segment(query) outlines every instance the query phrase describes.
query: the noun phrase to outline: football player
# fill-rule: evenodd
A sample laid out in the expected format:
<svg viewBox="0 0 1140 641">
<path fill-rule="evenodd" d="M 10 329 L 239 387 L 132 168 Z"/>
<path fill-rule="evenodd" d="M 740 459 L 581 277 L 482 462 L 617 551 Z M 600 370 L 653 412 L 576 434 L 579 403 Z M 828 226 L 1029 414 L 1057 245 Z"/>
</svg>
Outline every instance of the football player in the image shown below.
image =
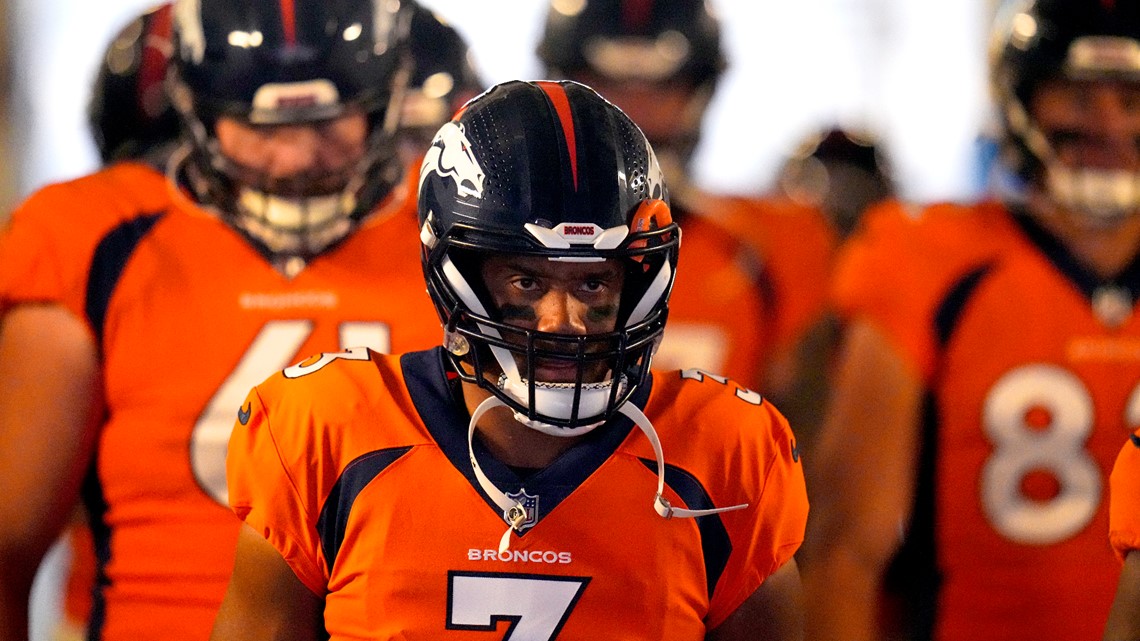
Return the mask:
<svg viewBox="0 0 1140 641">
<path fill-rule="evenodd" d="M 551 2 L 537 52 L 549 75 L 586 83 L 626 112 L 643 130 L 659 156 L 674 195 L 674 216 L 687 234 L 683 252 L 689 269 L 679 277 L 673 297 L 671 322 L 659 358 L 662 363 L 700 364 L 758 386 L 782 402 L 791 392 L 792 353 L 800 335 L 822 310 L 835 234 L 818 211 L 789 202 L 769 202 L 748 198 L 711 197 L 695 189 L 688 175 L 705 113 L 726 65 L 719 22 L 705 0 L 586 0 L 577 3 Z M 716 282 L 717 273 L 729 280 Z"/>
<path fill-rule="evenodd" d="M 1140 314 L 1135 313 L 1140 287 L 1140 4 L 1091 0 L 1040 0 L 1010 4 L 996 22 L 990 63 L 993 91 L 1003 122 L 1004 160 L 1025 185 L 1020 197 L 969 205 L 934 204 L 914 219 L 898 204 L 871 212 L 839 262 L 835 296 L 847 325 L 836 390 L 810 469 L 814 512 L 802 556 L 810 639 L 855 641 L 885 637 L 876 622 L 878 593 L 893 559 L 903 559 L 913 601 L 904 630 L 946 641 L 986 639 L 1098 639 L 1102 633 L 1120 568 L 1104 538 L 1108 525 L 1107 478 L 1120 447 L 1138 425 Z"/>
<path fill-rule="evenodd" d="M 577 82 L 511 82 L 483 93 L 439 130 L 420 170 L 419 215 L 424 277 L 447 333 L 442 348 L 388 357 L 364 349 L 318 355 L 256 386 L 240 407 L 228 459 L 231 504 L 244 521 L 233 578 L 212 635 L 214 641 L 251 638 L 483 639 L 797 639 L 802 637 L 796 552 L 806 517 L 806 496 L 795 443 L 786 421 L 768 401 L 729 380 L 697 370 L 650 371 L 651 358 L 663 333 L 680 238 L 659 166 L 645 137 L 620 110 Z"/>
<path fill-rule="evenodd" d="M 366 344 L 382 352 L 438 345 L 441 329 L 419 277 L 414 173 L 405 175 L 394 139 L 408 69 L 407 33 L 411 7 L 403 2 L 241 0 L 186 0 L 171 8 L 174 59 L 165 83 L 184 132 L 179 147 L 160 171 L 150 163 L 118 162 L 88 177 L 44 188 L 17 209 L 0 239 L 0 361 L 5 371 L 0 377 L 0 541 L 0 639 L 27 639 L 28 589 L 45 549 L 53 542 L 81 492 L 91 520 L 99 561 L 90 635 L 103 639 L 206 639 L 233 566 L 233 550 L 240 526 L 227 507 L 224 462 L 234 409 L 251 385 L 307 353 Z"/>
<path fill-rule="evenodd" d="M 178 118 L 165 93 L 166 72 L 172 51 L 172 13 L 170 4 L 161 4 L 146 10 L 120 30 L 110 41 L 101 59 L 87 109 L 88 126 L 100 158 L 105 165 L 128 160 L 149 164 L 162 171 L 180 142 Z M 79 508 L 65 535 L 68 554 L 61 615 L 52 632 L 53 641 L 80 641 L 87 638 L 87 629 L 92 610 L 97 563 L 92 534 L 84 510 Z"/>
</svg>

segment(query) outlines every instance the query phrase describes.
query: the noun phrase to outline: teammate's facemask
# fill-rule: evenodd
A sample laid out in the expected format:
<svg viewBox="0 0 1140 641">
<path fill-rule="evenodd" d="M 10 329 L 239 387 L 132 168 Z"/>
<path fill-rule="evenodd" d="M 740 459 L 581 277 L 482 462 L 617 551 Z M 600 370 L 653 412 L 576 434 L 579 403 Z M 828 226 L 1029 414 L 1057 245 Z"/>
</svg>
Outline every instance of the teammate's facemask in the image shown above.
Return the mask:
<svg viewBox="0 0 1140 641">
<path fill-rule="evenodd" d="M 251 238 L 277 262 L 307 261 L 342 240 L 398 182 L 402 169 L 394 140 L 402 95 L 410 67 L 406 43 L 411 6 L 398 0 L 383 3 L 361 0 L 327 3 L 316 0 L 295 0 L 287 16 L 284 5 L 274 0 L 250 0 L 236 4 L 222 0 L 178 0 L 174 6 L 175 54 L 168 87 L 191 146 L 173 161 L 179 178 L 201 202 L 211 206 Z M 320 167 L 281 179 L 240 163 L 220 152 L 216 129 L 221 118 L 228 117 L 251 127 L 286 125 L 320 127 L 351 112 L 365 113 L 369 126 L 363 157 L 335 168 Z"/>
</svg>

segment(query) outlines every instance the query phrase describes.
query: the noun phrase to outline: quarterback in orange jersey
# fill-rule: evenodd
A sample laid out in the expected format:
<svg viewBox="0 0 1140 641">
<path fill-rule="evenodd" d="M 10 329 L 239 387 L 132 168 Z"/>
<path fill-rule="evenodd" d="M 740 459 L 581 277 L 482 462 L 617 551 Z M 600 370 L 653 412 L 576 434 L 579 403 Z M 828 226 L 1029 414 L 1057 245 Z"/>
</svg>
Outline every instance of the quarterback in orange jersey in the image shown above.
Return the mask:
<svg viewBox="0 0 1140 641">
<path fill-rule="evenodd" d="M 119 163 L 90 176 L 42 189 L 16 211 L 0 239 L 0 357 L 5 373 L 0 379 L 0 621 L 0 639 L 27 639 L 28 589 L 43 554 L 67 520 L 81 491 L 92 522 L 99 560 L 91 639 L 206 639 L 229 578 L 240 523 L 226 506 L 225 453 L 236 407 L 254 383 L 308 353 L 366 344 L 381 352 L 438 345 L 441 328 L 419 276 L 418 228 L 412 211 L 417 175 L 403 175 L 394 140 L 396 103 L 404 77 L 407 5 L 362 0 L 339 3 L 193 0 L 173 5 L 174 52 L 171 95 L 187 134 L 164 174 L 145 164 Z M 257 42 L 235 40 L 234 33 L 257 34 Z"/>
<path fill-rule="evenodd" d="M 685 232 L 680 254 L 688 269 L 677 277 L 671 301 L 669 327 L 656 358 L 660 367 L 698 367 L 724 374 L 770 393 L 767 373 L 780 311 L 773 279 L 755 249 L 720 225 L 715 212 L 699 203 L 688 183 L 688 163 L 698 140 L 703 114 L 725 65 L 718 22 L 702 0 L 585 0 L 572 12 L 552 1 L 537 50 L 547 77 L 571 79 L 589 85 L 624 111 L 639 125 L 653 146 L 672 189 L 674 219 Z"/>
<path fill-rule="evenodd" d="M 906 559 L 891 580 L 909 580 L 912 610 L 902 612 L 913 636 L 948 641 L 983 639 L 1099 639 L 1107 617 L 1120 568 L 1104 538 L 1109 524 L 1108 479 L 1116 455 L 1140 420 L 1135 408 L 1140 394 L 1140 180 L 1140 65 L 1120 52 L 1140 50 L 1140 13 L 1136 4 L 1042 0 L 1010 6 L 997 23 L 991 73 L 1005 128 L 1006 157 L 1026 184 L 1022 198 L 967 206 L 932 205 L 915 220 L 896 206 L 871 212 L 862 231 L 844 248 L 835 279 L 835 301 L 847 324 L 835 393 L 809 470 L 815 508 L 802 554 L 808 638 L 853 641 L 881 638 L 877 601 L 892 558 Z"/>
<path fill-rule="evenodd" d="M 447 331 L 444 347 L 392 357 L 360 349 L 312 357 L 256 386 L 239 410 L 227 461 L 231 505 L 244 522 L 233 577 L 211 638 L 339 639 L 802 639 L 799 578 L 794 560 L 808 512 L 796 443 L 787 423 L 771 403 L 733 381 L 696 370 L 650 372 L 650 361 L 663 332 L 681 232 L 671 216 L 667 190 L 651 147 L 631 120 L 589 88 L 573 82 L 513 82 L 492 87 L 441 128 L 423 162 L 419 200 L 423 268 L 429 291 Z"/>
</svg>

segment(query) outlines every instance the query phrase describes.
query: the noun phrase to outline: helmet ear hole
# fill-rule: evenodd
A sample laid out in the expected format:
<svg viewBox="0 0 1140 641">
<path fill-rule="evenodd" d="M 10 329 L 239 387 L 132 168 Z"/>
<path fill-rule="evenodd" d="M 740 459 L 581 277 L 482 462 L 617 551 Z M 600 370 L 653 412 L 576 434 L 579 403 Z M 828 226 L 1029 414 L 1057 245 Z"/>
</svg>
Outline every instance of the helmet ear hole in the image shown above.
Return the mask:
<svg viewBox="0 0 1140 641">
<path fill-rule="evenodd" d="M 633 215 L 629 226 L 631 234 L 635 234 L 663 229 L 671 225 L 673 221 L 670 207 L 664 200 L 652 198 L 643 201 L 639 204 Z M 629 245 L 629 249 L 640 249 L 648 246 L 648 239 L 635 239 Z M 671 233 L 662 234 L 661 242 L 666 242 L 670 240 Z M 631 258 L 638 263 L 642 263 L 642 256 L 634 254 Z"/>
</svg>

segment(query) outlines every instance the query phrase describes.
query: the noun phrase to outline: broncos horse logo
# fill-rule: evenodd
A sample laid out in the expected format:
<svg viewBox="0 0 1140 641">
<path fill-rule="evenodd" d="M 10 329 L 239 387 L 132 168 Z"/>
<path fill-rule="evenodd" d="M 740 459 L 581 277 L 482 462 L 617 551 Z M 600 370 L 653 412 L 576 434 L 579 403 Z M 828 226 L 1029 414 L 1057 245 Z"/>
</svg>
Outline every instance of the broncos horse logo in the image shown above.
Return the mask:
<svg viewBox="0 0 1140 641">
<path fill-rule="evenodd" d="M 423 183 L 432 171 L 442 177 L 451 177 L 455 180 L 459 196 L 482 197 L 485 175 L 472 151 L 470 142 L 467 138 L 462 125 L 450 121 L 439 130 L 427 152 L 421 166 L 419 182 L 421 190 Z"/>
</svg>

